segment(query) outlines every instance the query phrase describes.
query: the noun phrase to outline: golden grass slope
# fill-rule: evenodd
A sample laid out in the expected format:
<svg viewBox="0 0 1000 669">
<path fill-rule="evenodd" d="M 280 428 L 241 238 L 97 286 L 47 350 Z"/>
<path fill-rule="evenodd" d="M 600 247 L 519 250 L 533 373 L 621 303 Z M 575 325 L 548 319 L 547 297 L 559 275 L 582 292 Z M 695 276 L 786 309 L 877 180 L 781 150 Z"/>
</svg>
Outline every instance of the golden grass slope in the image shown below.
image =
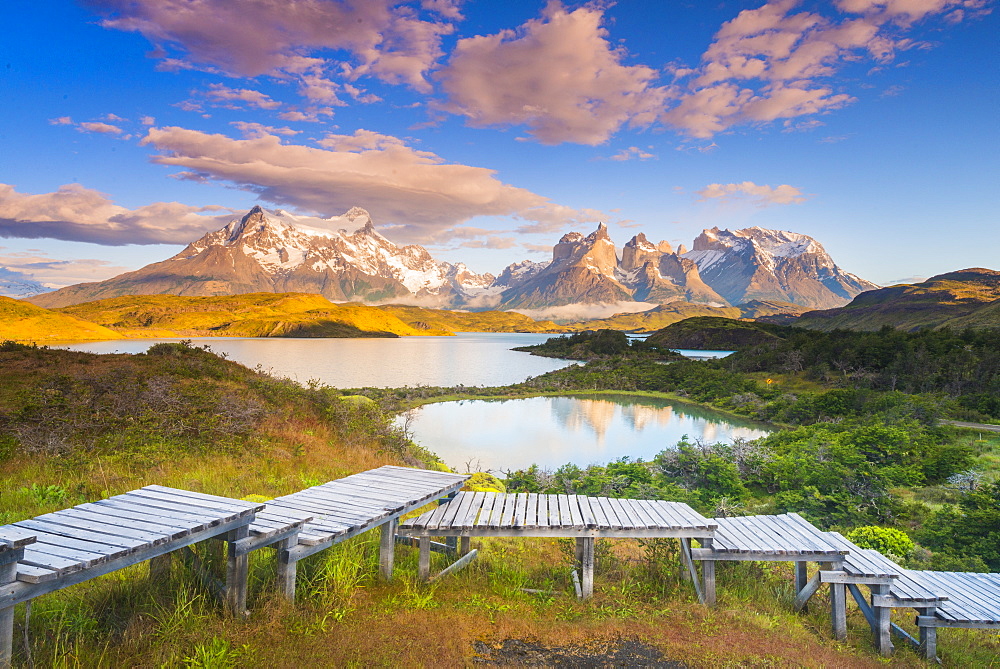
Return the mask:
<svg viewBox="0 0 1000 669">
<path fill-rule="evenodd" d="M 947 327 L 958 329 L 967 327 L 980 328 L 1000 328 L 1000 309 L 996 306 L 1000 298 L 1000 272 L 983 268 L 969 268 L 932 277 L 923 282 L 912 284 L 900 284 L 862 293 L 844 307 L 807 312 L 795 324 L 800 327 L 824 331 L 839 329 L 875 331 L 884 326 L 906 331 Z"/>
<path fill-rule="evenodd" d="M 41 343 L 76 340 L 98 340 L 121 339 L 122 335 L 106 327 L 72 315 L 54 312 L 26 302 L 6 297 L 0 297 L 0 340 L 10 340 L 25 343 Z"/>
<path fill-rule="evenodd" d="M 455 332 L 563 332 L 567 329 L 550 321 L 536 321 L 520 313 L 503 311 L 461 312 L 402 305 L 386 305 L 379 308 L 416 328 L 426 330 L 448 330 Z"/>
<path fill-rule="evenodd" d="M 320 295 L 293 293 L 255 293 L 230 296 L 193 297 L 170 295 L 126 296 L 59 308 L 56 312 L 91 321 L 128 337 L 210 336 L 279 337 L 384 337 L 452 334 L 445 331 L 432 331 L 414 328 L 392 315 L 377 308 L 358 304 L 335 304 Z"/>
</svg>

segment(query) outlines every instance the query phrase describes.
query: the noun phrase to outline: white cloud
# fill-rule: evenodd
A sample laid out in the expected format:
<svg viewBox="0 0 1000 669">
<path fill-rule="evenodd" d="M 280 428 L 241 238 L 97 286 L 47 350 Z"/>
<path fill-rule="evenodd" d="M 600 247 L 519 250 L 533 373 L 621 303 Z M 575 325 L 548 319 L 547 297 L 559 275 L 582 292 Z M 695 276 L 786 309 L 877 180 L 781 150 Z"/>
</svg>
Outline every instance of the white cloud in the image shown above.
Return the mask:
<svg viewBox="0 0 1000 669">
<path fill-rule="evenodd" d="M 539 19 L 529 20 L 517 29 L 459 40 L 446 66 L 437 75 L 448 98 L 442 109 L 466 117 L 472 126 L 495 126 L 526 125 L 531 135 L 544 144 L 571 142 L 594 145 L 603 142 L 624 125 L 647 126 L 653 122 L 664 101 L 666 90 L 650 85 L 659 72 L 644 65 L 624 65 L 627 53 L 607 40 L 607 29 L 602 27 L 604 9 L 593 3 L 568 12 L 560 2 L 550 2 Z"/>
<path fill-rule="evenodd" d="M 546 197 L 501 182 L 491 169 L 448 163 L 433 153 L 412 148 L 399 138 L 361 129 L 350 135 L 329 134 L 320 142 L 322 148 L 283 143 L 278 136 L 262 133 L 242 140 L 177 127 L 151 128 L 143 142 L 162 152 L 152 160 L 160 164 L 185 168 L 181 178 L 227 182 L 258 194 L 262 200 L 292 206 L 326 216 L 339 215 L 353 206 L 365 206 L 379 224 L 393 224 L 403 240 L 421 242 L 473 217 L 483 215 L 513 216 L 541 225 L 563 226 L 594 220 L 601 212 L 574 209 L 550 202 Z"/>
<path fill-rule="evenodd" d="M 32 239 L 55 239 L 87 242 L 105 245 L 152 244 L 164 243 L 185 244 L 207 232 L 225 226 L 233 217 L 232 210 L 217 206 L 195 207 L 175 203 L 158 202 L 132 210 L 115 204 L 104 194 L 77 184 L 68 184 L 51 193 L 35 194 L 18 193 L 10 184 L 0 184 L 0 237 Z"/>
<path fill-rule="evenodd" d="M 785 184 L 774 187 L 767 185 L 758 185 L 750 181 L 740 183 L 731 183 L 727 184 L 713 183 L 696 192 L 699 197 L 699 201 L 706 201 L 713 200 L 723 202 L 737 200 L 750 201 L 760 208 L 775 205 L 800 204 L 808 199 L 798 188 Z"/>
</svg>

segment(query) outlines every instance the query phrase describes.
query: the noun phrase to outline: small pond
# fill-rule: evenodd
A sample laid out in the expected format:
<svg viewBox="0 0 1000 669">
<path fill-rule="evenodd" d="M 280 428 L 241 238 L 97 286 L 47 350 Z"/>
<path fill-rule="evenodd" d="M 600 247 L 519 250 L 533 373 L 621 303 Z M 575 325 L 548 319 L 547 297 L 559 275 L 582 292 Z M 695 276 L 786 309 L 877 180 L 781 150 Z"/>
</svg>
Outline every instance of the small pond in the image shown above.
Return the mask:
<svg viewBox="0 0 1000 669">
<path fill-rule="evenodd" d="M 685 436 L 690 440 L 731 443 L 735 439 L 755 439 L 771 432 L 766 426 L 687 404 L 652 398 L 624 395 L 601 395 L 595 396 L 544 397 L 504 400 L 468 400 L 431 404 L 415 409 L 407 427 L 416 442 L 439 456 L 455 470 L 515 470 L 535 464 L 551 470 L 569 462 L 579 465 L 603 464 L 624 456 L 649 460 L 662 450 L 672 447 Z"/>
</svg>

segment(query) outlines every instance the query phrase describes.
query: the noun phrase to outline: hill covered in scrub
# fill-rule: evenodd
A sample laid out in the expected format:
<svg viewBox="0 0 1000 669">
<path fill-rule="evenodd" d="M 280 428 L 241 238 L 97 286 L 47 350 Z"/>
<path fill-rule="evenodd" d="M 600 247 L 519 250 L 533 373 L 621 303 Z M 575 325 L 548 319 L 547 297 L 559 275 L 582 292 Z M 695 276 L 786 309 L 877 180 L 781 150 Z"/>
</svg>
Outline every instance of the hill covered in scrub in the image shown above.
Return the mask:
<svg viewBox="0 0 1000 669">
<path fill-rule="evenodd" d="M 625 333 L 614 330 L 602 330 L 582 332 L 551 338 L 540 344 L 513 348 L 512 350 L 527 352 L 537 356 L 576 360 L 594 361 L 616 357 L 654 359 L 659 361 L 684 359 L 681 355 L 669 350 L 662 350 L 649 346 L 646 341 L 639 339 L 630 341 Z"/>
<path fill-rule="evenodd" d="M 935 276 L 923 282 L 912 284 L 901 284 L 862 293 L 844 307 L 807 312 L 795 322 L 798 327 L 826 331 L 841 329 L 875 331 L 885 326 L 907 331 L 948 327 L 953 328 L 1000 328 L 1000 272 L 982 268 L 971 268 Z"/>
<path fill-rule="evenodd" d="M 669 325 L 646 338 L 646 343 L 651 346 L 669 349 L 737 350 L 768 343 L 777 343 L 783 338 L 774 332 L 782 332 L 783 328 L 764 324 L 714 317 L 694 317 Z"/>
<path fill-rule="evenodd" d="M 296 293 L 253 293 L 241 295 L 212 297 L 192 297 L 172 295 L 151 295 L 118 297 L 61 308 L 54 311 L 88 320 L 130 337 L 227 336 L 258 337 L 387 337 L 452 334 L 448 331 L 414 328 L 396 317 L 377 308 L 354 303 L 336 304 L 319 295 Z"/>
</svg>

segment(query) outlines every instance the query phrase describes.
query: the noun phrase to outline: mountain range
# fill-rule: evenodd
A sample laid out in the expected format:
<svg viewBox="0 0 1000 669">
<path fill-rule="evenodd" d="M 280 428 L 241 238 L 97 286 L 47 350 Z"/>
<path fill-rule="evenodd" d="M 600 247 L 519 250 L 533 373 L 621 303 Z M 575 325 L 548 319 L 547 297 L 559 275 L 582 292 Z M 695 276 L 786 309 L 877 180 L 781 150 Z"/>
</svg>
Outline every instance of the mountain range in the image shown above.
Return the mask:
<svg viewBox="0 0 1000 669">
<path fill-rule="evenodd" d="M 753 300 L 783 302 L 814 309 L 841 306 L 863 291 L 878 287 L 839 268 L 817 241 L 805 235 L 755 227 L 736 231 L 709 229 L 697 237 L 691 251 L 662 242 L 653 245 L 642 233 L 635 236 L 618 252 L 604 223 L 589 235 L 569 232 L 555 245 L 550 262 L 525 261 L 508 266 L 497 276 L 473 273 L 464 265 L 435 260 L 421 245 L 398 246 L 377 232 L 368 212 L 355 206 L 339 219 L 355 231 L 322 229 L 304 225 L 288 212 L 268 213 L 256 206 L 244 216 L 194 242 L 172 258 L 99 282 L 79 284 L 28 298 L 32 303 L 46 307 L 59 307 L 128 295 L 171 294 L 189 296 L 214 296 L 266 292 L 317 293 L 335 302 L 396 303 L 476 311 L 481 309 L 528 310 L 579 304 L 591 305 L 656 304 L 679 302 L 725 307 Z"/>
</svg>

